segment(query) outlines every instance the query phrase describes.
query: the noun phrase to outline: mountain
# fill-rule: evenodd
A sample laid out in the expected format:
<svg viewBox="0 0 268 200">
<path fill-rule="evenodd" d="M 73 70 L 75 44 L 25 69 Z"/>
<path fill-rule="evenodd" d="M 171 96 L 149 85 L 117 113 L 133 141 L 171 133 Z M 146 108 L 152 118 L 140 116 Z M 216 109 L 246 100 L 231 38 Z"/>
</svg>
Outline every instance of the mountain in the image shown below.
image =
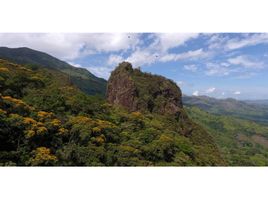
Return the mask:
<svg viewBox="0 0 268 200">
<path fill-rule="evenodd" d="M 227 165 L 219 151 L 212 136 L 201 127 L 189 119 L 181 104 L 180 90 L 169 80 L 135 70 L 128 64 L 119 65 L 110 78 L 108 94 L 118 98 L 122 98 L 117 92 L 123 95 L 123 91 L 118 91 L 113 88 L 114 76 L 119 69 L 120 77 L 127 75 L 134 85 L 139 95 L 134 97 L 130 95 L 126 100 L 136 99 L 138 107 L 129 107 L 106 100 L 97 96 L 89 96 L 71 83 L 67 74 L 48 67 L 39 67 L 35 69 L 28 65 L 24 65 L 0 59 L 0 165 L 7 166 L 141 166 L 212 166 Z M 144 81 L 156 81 L 159 85 L 146 83 L 141 88 L 137 80 L 145 76 Z M 158 101 L 165 104 L 164 108 L 167 113 L 157 106 Z M 148 109 L 146 101 L 151 99 L 153 106 Z M 146 93 L 147 87 L 156 85 L 151 92 Z M 124 69 L 125 65 L 132 69 L 130 74 Z M 128 95 L 128 87 L 123 87 Z M 127 78 L 122 80 L 128 84 Z M 157 95 L 154 100 L 151 95 Z M 177 98 L 178 102 L 171 102 Z M 170 107 L 174 108 L 175 112 Z"/>
<path fill-rule="evenodd" d="M 188 106 L 195 106 L 201 109 L 213 114 L 224 115 L 228 115 L 236 117 L 243 119 L 251 120 L 259 123 L 268 124 L 268 108 L 258 104 L 250 104 L 250 103 L 229 98 L 227 99 L 216 99 L 211 97 L 203 96 L 183 96 L 183 103 Z"/>
<path fill-rule="evenodd" d="M 267 152 L 268 148 L 268 125 L 263 125 L 256 123 L 252 121 L 226 115 L 212 114 L 205 111 L 195 106 L 186 106 L 185 108 L 190 118 L 194 121 L 200 125 L 212 136 L 214 140 L 217 144 L 220 149 L 221 153 L 224 157 L 228 164 L 232 166 L 268 166 L 268 156 Z"/>
<path fill-rule="evenodd" d="M 254 105 L 258 105 L 267 107 L 268 105 L 268 100 L 266 99 L 262 99 L 264 100 L 245 100 L 246 103 Z"/>
<path fill-rule="evenodd" d="M 114 105 L 119 106 L 131 112 L 140 112 L 153 118 L 163 119 L 160 121 L 164 122 L 165 132 L 174 132 L 174 140 L 182 136 L 188 139 L 198 151 L 200 158 L 194 158 L 197 159 L 206 160 L 207 157 L 212 156 L 207 160 L 212 165 L 221 165 L 225 162 L 221 158 L 218 149 L 210 135 L 199 126 L 190 120 L 183 108 L 180 88 L 172 81 L 161 76 L 151 74 L 142 72 L 138 69 L 133 69 L 131 64 L 127 62 L 123 62 L 113 71 L 108 81 L 107 92 L 107 98 L 108 102 Z M 180 159 L 179 157 L 174 159 Z"/>
<path fill-rule="evenodd" d="M 93 95 L 98 94 L 104 96 L 106 88 L 106 80 L 99 78 L 95 76 L 87 70 L 83 68 L 78 68 L 45 53 L 24 47 L 20 48 L 14 48 L 0 47 L 0 58 L 8 60 L 16 63 L 31 66 L 33 70 L 38 67 L 43 67 L 51 69 L 55 69 L 64 73 L 69 76 L 69 81 L 83 91 L 88 94 Z"/>
<path fill-rule="evenodd" d="M 268 126 L 262 121 L 255 122 L 247 118 L 253 118 L 258 120 L 255 113 L 260 112 L 260 107 L 232 99 L 220 100 L 207 97 L 190 97 L 185 100 L 179 87 L 172 81 L 164 77 L 143 72 L 138 69 L 134 69 L 130 63 L 123 62 L 113 71 L 107 85 L 106 99 L 98 95 L 90 96 L 70 81 L 70 76 L 64 72 L 55 68 L 38 65 L 37 67 L 30 64 L 21 64 L 0 58 L 0 165 L 7 166 L 164 166 L 268 166 Z M 260 119 L 265 115 L 260 115 Z"/>
<path fill-rule="evenodd" d="M 107 95 L 108 102 L 117 105 L 121 105 L 131 111 L 146 111 L 155 112 L 161 114 L 175 114 L 179 113 L 182 108 L 181 91 L 179 87 L 173 82 L 161 76 L 156 75 L 152 75 L 148 73 L 143 73 L 137 69 L 133 69 L 131 64 L 127 62 L 122 62 L 112 73 L 108 82 L 107 91 Z"/>
</svg>

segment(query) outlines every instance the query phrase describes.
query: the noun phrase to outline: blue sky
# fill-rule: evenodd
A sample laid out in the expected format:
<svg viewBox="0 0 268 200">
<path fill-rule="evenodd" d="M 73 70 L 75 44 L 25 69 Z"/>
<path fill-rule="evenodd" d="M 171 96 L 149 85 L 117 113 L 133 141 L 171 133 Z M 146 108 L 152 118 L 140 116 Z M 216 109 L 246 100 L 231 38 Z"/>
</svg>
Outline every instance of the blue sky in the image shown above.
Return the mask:
<svg viewBox="0 0 268 200">
<path fill-rule="evenodd" d="M 26 46 L 38 50 L 46 52 L 67 62 L 75 66 L 86 68 L 97 76 L 108 79 L 111 71 L 117 66 L 119 62 L 128 61 L 132 63 L 134 67 L 140 67 L 144 71 L 162 75 L 175 81 L 181 88 L 184 94 L 189 95 L 205 95 L 220 98 L 226 98 L 230 97 L 238 99 L 268 99 L 268 33 L 211 33 L 207 34 L 199 33 L 68 33 L 14 33 L 12 34 L 4 33 L 0 35 L 0 46 L 17 47 Z"/>
</svg>

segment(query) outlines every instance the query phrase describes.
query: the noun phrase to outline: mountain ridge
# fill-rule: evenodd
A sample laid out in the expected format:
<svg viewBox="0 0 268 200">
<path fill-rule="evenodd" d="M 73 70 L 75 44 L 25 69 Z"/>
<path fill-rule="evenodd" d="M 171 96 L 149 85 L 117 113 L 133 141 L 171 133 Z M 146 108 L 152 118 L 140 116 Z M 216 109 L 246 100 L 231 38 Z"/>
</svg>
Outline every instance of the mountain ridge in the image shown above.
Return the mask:
<svg viewBox="0 0 268 200">
<path fill-rule="evenodd" d="M 83 91 L 90 95 L 94 95 L 98 94 L 104 96 L 106 88 L 106 79 L 99 78 L 94 75 L 85 68 L 78 68 L 73 66 L 68 63 L 43 52 L 34 50 L 27 47 L 13 48 L 4 47 L 0 47 L 0 58 L 12 61 L 19 64 L 30 65 L 33 69 L 37 67 L 42 67 L 49 68 L 61 71 L 69 76 L 70 81 Z"/>
<path fill-rule="evenodd" d="M 226 115 L 228 115 L 244 119 L 251 120 L 255 121 L 255 122 L 268 124 L 268 109 L 264 108 L 266 107 L 261 105 L 255 104 L 249 104 L 248 102 L 237 100 L 232 98 L 222 99 L 217 99 L 212 97 L 204 96 L 185 96 L 185 94 L 182 98 L 185 105 L 190 106 L 197 106 L 197 107 L 213 114 Z"/>
</svg>

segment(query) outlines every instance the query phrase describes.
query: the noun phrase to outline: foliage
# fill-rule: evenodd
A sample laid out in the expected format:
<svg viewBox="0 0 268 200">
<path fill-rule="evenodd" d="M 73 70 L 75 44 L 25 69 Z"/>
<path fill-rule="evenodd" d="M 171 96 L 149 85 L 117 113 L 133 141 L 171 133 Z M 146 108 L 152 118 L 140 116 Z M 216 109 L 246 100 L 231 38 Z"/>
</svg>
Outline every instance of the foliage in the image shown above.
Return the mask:
<svg viewBox="0 0 268 200">
<path fill-rule="evenodd" d="M 245 120 L 229 116 L 219 115 L 214 115 L 206 112 L 196 107 L 187 107 L 187 111 L 189 115 L 193 120 L 201 125 L 206 129 L 214 139 L 219 147 L 222 154 L 228 162 L 229 165 L 242 166 L 253 166 L 268 165 L 268 155 L 267 151 L 268 147 L 268 126 L 263 125 L 247 120 Z"/>
<path fill-rule="evenodd" d="M 147 112 L 129 112 L 120 107 L 107 104 L 104 99 L 94 96 L 90 96 L 82 92 L 74 85 L 69 83 L 68 77 L 61 72 L 40 67 L 24 66 L 11 63 L 1 59 L 0 68 L 7 68 L 0 72 L 2 79 L 0 91 L 0 137 L 1 141 L 0 152 L 0 165 L 26 165 L 93 166 L 152 166 L 215 165 L 226 165 L 214 144 L 213 138 L 189 119 L 182 108 L 180 116 L 170 116 Z M 251 158 L 255 163 L 264 164 L 259 161 L 260 157 L 256 156 Z M 27 80 L 22 86 L 18 80 Z"/>
<path fill-rule="evenodd" d="M 68 82 L 72 83 L 84 92 L 90 95 L 100 94 L 101 96 L 105 96 L 106 85 L 106 81 L 103 79 L 95 76 L 87 70 L 82 68 L 78 68 L 49 55 L 45 53 L 37 51 L 27 48 L 15 48 L 13 49 L 4 47 L 0 47 L 0 57 L 4 59 L 12 61 L 17 63 L 26 65 L 28 69 L 35 70 L 39 69 L 44 67 L 48 69 L 52 69 L 55 71 L 59 71 L 63 73 L 68 78 Z M 22 85 L 24 80 L 17 79 L 12 80 L 17 82 L 16 83 L 21 82 Z M 22 77 L 27 81 L 27 76 Z"/>
</svg>

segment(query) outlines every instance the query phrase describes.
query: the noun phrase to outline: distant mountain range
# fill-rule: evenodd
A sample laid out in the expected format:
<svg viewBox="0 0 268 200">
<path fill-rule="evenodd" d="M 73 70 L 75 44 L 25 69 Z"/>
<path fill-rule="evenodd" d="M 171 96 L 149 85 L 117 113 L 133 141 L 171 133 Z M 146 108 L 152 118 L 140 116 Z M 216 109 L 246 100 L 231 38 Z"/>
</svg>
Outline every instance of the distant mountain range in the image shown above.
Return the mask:
<svg viewBox="0 0 268 200">
<path fill-rule="evenodd" d="M 263 99 L 265 100 L 245 100 L 244 102 L 248 103 L 249 104 L 257 105 L 268 106 L 268 99 Z"/>
<path fill-rule="evenodd" d="M 106 89 L 106 80 L 97 77 L 87 70 L 83 68 L 78 68 L 71 65 L 52 56 L 46 53 L 38 51 L 28 48 L 24 47 L 18 48 L 14 48 L 0 47 L 0 58 L 2 59 L 9 60 L 13 62 L 25 65 L 32 65 L 33 68 L 38 67 L 43 67 L 57 70 L 62 72 L 68 75 L 71 82 L 84 92 L 90 95 L 94 95 L 98 94 L 104 96 Z"/>
<path fill-rule="evenodd" d="M 183 101 L 184 105 L 189 106 L 195 106 L 210 113 L 220 115 L 228 115 L 244 119 L 250 120 L 261 123 L 268 123 L 268 105 L 266 100 L 254 101 L 241 101 L 230 98 L 226 99 L 218 99 L 206 96 L 183 96 Z"/>
</svg>

